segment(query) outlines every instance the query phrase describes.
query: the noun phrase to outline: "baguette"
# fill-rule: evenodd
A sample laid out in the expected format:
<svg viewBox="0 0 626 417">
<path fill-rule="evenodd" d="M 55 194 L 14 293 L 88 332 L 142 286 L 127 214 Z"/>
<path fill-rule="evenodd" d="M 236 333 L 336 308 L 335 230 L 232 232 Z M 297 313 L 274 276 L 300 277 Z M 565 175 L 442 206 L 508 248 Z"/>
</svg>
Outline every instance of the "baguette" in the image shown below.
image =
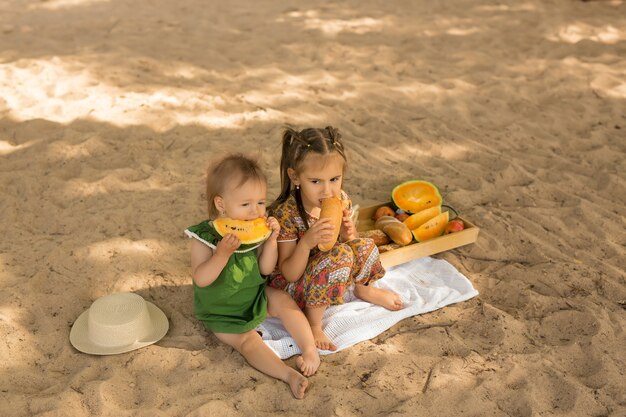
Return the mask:
<svg viewBox="0 0 626 417">
<path fill-rule="evenodd" d="M 325 244 L 320 243 L 318 246 L 319 250 L 325 252 L 331 249 L 336 242 L 340 231 L 343 215 L 344 204 L 338 197 L 330 197 L 322 200 L 320 216 L 320 220 L 323 218 L 330 218 L 334 227 L 333 232 L 333 236 L 334 236 L 330 242 Z"/>
<path fill-rule="evenodd" d="M 377 220 L 375 224 L 375 228 L 381 230 L 386 234 L 396 243 L 403 246 L 408 244 L 414 239 L 410 230 L 405 224 L 394 217 L 390 216 L 382 216 Z"/>
</svg>

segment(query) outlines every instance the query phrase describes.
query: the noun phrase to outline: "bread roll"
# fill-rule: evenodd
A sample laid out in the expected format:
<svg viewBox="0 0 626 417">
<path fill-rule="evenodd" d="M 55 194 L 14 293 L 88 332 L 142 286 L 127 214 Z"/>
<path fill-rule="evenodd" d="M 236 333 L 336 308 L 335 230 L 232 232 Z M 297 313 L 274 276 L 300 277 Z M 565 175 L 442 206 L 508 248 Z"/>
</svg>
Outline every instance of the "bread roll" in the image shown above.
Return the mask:
<svg viewBox="0 0 626 417">
<path fill-rule="evenodd" d="M 399 248 L 403 246 L 395 243 L 389 243 L 391 244 L 382 245 L 378 247 L 379 253 L 384 253 L 388 251 L 394 250 Z"/>
<path fill-rule="evenodd" d="M 359 232 L 359 238 L 367 238 L 372 239 L 377 246 L 385 245 L 390 243 L 390 239 L 388 235 L 381 230 L 377 229 L 374 229 L 362 232 Z"/>
<path fill-rule="evenodd" d="M 343 215 L 343 210 L 344 204 L 338 197 L 330 197 L 322 200 L 320 216 L 320 220 L 324 218 L 331 218 L 331 223 L 334 227 L 333 232 L 333 238 L 329 243 L 325 244 L 320 243 L 318 246 L 319 250 L 326 252 L 332 248 L 337 240 L 340 231 Z"/>
<path fill-rule="evenodd" d="M 408 227 L 403 223 L 394 217 L 390 216 L 382 216 L 377 220 L 375 224 L 375 228 L 381 230 L 386 234 L 396 243 L 404 246 L 410 243 L 413 239 L 412 233 Z"/>
</svg>

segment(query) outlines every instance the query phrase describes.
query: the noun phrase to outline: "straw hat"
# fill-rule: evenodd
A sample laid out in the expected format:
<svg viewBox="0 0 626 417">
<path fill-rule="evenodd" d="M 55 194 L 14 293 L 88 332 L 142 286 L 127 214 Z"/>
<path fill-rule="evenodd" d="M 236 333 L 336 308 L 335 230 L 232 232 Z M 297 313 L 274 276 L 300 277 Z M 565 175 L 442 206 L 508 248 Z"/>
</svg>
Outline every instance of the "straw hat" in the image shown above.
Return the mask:
<svg viewBox="0 0 626 417">
<path fill-rule="evenodd" d="M 70 342 L 78 350 L 85 353 L 100 355 L 118 354 L 134 350 L 154 343 L 161 339 L 168 331 L 169 323 L 164 313 L 156 306 L 135 293 L 116 293 L 101 297 L 94 301 L 89 309 L 81 314 L 72 326 L 70 334 Z"/>
</svg>

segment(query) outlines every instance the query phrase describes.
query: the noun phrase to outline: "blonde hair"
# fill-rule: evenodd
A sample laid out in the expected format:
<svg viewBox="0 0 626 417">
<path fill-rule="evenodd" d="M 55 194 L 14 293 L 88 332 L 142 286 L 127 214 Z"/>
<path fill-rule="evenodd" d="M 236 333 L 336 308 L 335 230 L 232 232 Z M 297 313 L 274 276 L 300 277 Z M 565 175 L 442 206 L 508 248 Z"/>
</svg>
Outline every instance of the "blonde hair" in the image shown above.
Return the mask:
<svg viewBox="0 0 626 417">
<path fill-rule="evenodd" d="M 250 180 L 256 180 L 263 183 L 267 183 L 267 178 L 256 161 L 240 153 L 228 155 L 217 162 L 214 166 L 210 167 L 207 174 L 206 193 L 208 205 L 208 211 L 209 219 L 213 220 L 220 215 L 214 203 L 215 197 L 219 196 L 223 194 L 228 184 L 235 180 L 240 179 L 233 188 L 237 188 Z"/>
</svg>

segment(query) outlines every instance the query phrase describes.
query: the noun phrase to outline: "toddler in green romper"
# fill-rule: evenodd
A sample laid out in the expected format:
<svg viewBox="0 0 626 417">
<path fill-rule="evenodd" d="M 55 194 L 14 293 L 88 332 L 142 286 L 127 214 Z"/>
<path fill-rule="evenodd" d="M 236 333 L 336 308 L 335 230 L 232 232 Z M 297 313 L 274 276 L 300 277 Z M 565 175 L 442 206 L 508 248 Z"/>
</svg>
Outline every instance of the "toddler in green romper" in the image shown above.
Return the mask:
<svg viewBox="0 0 626 417">
<path fill-rule="evenodd" d="M 241 245 L 230 257 L 227 264 L 217 279 L 211 284 L 205 287 L 200 287 L 194 283 L 194 312 L 197 319 L 203 322 L 204 326 L 209 330 L 222 333 L 243 333 L 253 329 L 266 319 L 267 301 L 265 290 L 266 281 L 261 275 L 258 264 L 256 251 L 260 244 L 253 245 Z M 222 238 L 214 229 L 211 221 L 204 221 L 196 225 L 190 227 L 185 231 L 188 236 L 199 240 L 213 249 Z"/>
<path fill-rule="evenodd" d="M 222 237 L 217 233 L 211 221 L 207 220 L 188 228 L 185 232 L 191 239 L 191 265 L 194 293 L 194 314 L 216 338 L 241 353 L 250 365 L 267 375 L 283 381 L 288 384 L 294 397 L 303 399 L 308 383 L 307 376 L 314 375 L 320 364 L 320 358 L 311 329 L 304 315 L 287 292 L 266 286 L 264 277 L 275 269 L 278 258 L 277 237 L 280 227 L 275 217 L 266 217 L 267 179 L 256 162 L 240 154 L 234 154 L 224 158 L 208 171 L 207 183 L 208 217 L 212 219 L 227 218 L 238 221 L 264 220 L 271 233 L 264 242 L 252 245 L 244 245 L 234 231 Z M 284 363 L 254 329 L 267 317 L 274 317 L 280 320 L 301 351 L 295 362 L 300 372 Z"/>
</svg>

